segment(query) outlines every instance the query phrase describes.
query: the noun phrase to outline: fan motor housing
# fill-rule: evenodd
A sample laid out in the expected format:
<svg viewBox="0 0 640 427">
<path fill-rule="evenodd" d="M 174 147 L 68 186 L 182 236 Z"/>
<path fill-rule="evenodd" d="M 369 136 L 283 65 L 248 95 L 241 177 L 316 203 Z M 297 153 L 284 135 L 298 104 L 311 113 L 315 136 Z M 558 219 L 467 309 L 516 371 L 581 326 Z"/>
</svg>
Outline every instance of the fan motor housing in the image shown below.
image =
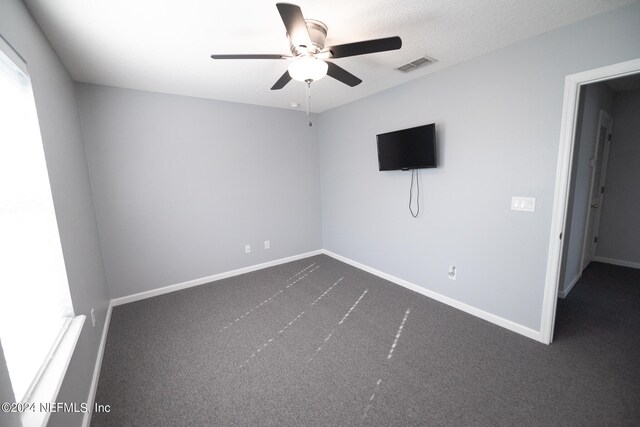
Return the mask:
<svg viewBox="0 0 640 427">
<path fill-rule="evenodd" d="M 313 46 L 307 46 L 307 49 L 295 46 L 290 42 L 290 50 L 294 56 L 300 56 L 308 53 L 315 54 L 324 49 L 325 41 L 328 29 L 326 25 L 320 21 L 311 19 L 306 19 L 305 21 L 312 45 Z"/>
</svg>

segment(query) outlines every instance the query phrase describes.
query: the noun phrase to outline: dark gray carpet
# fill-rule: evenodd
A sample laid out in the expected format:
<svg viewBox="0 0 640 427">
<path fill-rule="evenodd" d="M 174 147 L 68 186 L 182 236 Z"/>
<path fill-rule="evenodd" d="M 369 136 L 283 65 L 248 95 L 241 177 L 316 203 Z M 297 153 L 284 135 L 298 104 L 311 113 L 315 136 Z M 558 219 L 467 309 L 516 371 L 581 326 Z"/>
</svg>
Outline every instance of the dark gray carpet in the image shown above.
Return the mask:
<svg viewBox="0 0 640 427">
<path fill-rule="evenodd" d="M 508 331 L 325 256 L 318 256 L 118 307 L 113 310 L 96 400 L 112 406 L 110 414 L 93 414 L 92 426 L 282 425 L 640 425 L 640 271 L 594 263 L 558 309 L 555 343 L 549 347 Z"/>
</svg>

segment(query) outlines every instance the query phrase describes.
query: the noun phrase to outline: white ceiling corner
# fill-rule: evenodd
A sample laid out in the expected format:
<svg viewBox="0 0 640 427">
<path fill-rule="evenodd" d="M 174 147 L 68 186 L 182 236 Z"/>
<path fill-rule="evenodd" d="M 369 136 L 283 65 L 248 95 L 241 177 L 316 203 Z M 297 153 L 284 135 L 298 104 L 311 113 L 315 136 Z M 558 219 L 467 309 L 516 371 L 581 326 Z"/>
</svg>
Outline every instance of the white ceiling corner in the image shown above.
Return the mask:
<svg viewBox="0 0 640 427">
<path fill-rule="evenodd" d="M 211 53 L 289 53 L 285 30 L 275 5 L 276 1 L 254 0 L 215 1 L 202 0 L 24 0 L 33 15 L 74 79 L 81 82 L 276 107 L 288 109 L 293 101 L 305 106 L 305 84 L 293 81 L 279 92 L 269 89 L 286 69 L 287 61 L 263 60 L 212 61 Z M 321 112 L 406 82 L 438 70 L 582 19 L 631 3 L 636 0 L 430 0 L 300 0 L 287 0 L 300 6 L 306 19 L 318 19 L 328 26 L 327 45 L 399 35 L 404 42 L 401 50 L 334 60 L 337 64 L 361 78 L 364 82 L 353 89 L 328 77 L 312 84 L 312 111 Z M 425 55 L 435 58 L 438 62 L 408 73 L 402 73 L 393 69 Z"/>
</svg>

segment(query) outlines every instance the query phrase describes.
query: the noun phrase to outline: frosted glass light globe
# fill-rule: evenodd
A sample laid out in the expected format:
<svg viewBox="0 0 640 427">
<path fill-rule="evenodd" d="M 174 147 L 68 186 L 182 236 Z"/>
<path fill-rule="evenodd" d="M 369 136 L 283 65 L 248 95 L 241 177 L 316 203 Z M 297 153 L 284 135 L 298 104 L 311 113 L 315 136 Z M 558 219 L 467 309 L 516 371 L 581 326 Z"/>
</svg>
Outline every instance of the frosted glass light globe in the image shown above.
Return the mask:
<svg viewBox="0 0 640 427">
<path fill-rule="evenodd" d="M 308 57 L 303 57 L 296 60 L 289 65 L 288 70 L 290 77 L 295 80 L 304 82 L 308 80 L 315 81 L 320 79 L 327 75 L 328 64 L 322 60 L 306 56 Z"/>
</svg>

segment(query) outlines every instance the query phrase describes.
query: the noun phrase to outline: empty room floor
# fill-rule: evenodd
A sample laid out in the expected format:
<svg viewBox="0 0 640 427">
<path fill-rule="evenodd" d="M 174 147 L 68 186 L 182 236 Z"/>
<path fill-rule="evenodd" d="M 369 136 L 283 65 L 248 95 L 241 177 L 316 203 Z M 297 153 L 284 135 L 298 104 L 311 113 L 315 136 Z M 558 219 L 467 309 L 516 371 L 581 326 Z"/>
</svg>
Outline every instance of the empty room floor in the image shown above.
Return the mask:
<svg viewBox="0 0 640 427">
<path fill-rule="evenodd" d="M 112 412 L 93 414 L 93 426 L 228 425 L 636 425 L 640 422 L 640 287 L 640 271 L 593 263 L 568 297 L 558 305 L 555 342 L 548 347 L 413 292 L 324 255 L 319 255 L 255 272 L 113 308 L 96 399 L 96 403 L 110 405 Z"/>
</svg>

